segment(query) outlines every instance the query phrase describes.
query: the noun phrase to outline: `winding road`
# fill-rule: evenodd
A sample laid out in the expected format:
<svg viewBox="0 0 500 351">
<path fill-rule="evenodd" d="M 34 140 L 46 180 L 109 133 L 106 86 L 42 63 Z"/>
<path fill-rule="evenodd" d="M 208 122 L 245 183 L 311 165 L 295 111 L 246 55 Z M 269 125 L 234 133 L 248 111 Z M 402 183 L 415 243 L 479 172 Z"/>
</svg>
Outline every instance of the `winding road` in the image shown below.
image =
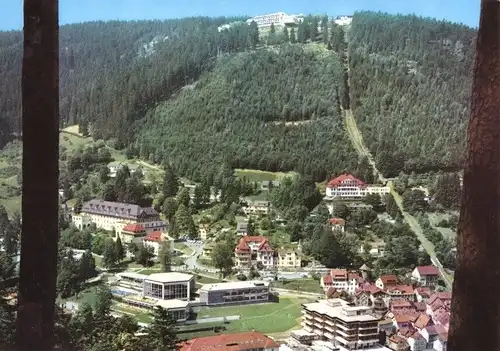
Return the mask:
<svg viewBox="0 0 500 351">
<path fill-rule="evenodd" d="M 402 198 L 395 190 L 392 181 L 385 178 L 381 172 L 377 168 L 376 163 L 371 153 L 364 143 L 363 137 L 358 127 L 353 113 L 351 109 L 345 109 L 344 112 L 346 131 L 355 149 L 359 155 L 367 158 L 374 171 L 374 175 L 379 179 L 382 184 L 387 184 L 396 203 L 403 215 L 404 219 L 416 235 L 421 243 L 422 247 L 426 250 L 430 257 L 432 262 L 438 269 L 447 288 L 451 290 L 452 286 L 452 280 L 449 274 L 444 269 L 442 265 L 437 258 L 434 250 L 434 246 L 425 236 L 420 225 L 414 216 L 404 210 Z M 346 55 L 347 59 L 345 63 L 348 74 L 348 88 L 350 94 L 351 79 L 350 78 L 349 50 L 346 50 Z M 345 38 L 347 45 L 349 42 L 348 27 L 346 27 Z"/>
</svg>

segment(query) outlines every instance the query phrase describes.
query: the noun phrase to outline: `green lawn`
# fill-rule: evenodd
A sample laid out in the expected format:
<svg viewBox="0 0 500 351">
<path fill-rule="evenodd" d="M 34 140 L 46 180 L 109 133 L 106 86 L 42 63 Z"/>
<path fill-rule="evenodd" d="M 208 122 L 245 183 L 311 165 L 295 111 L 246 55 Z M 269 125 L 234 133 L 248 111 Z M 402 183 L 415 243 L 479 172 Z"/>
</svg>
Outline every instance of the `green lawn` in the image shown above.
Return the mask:
<svg viewBox="0 0 500 351">
<path fill-rule="evenodd" d="M 319 281 L 312 279 L 306 278 L 304 279 L 297 279 L 285 281 L 276 281 L 272 283 L 273 287 L 292 290 L 315 293 L 320 293 L 320 294 L 324 292 L 323 288 L 321 288 Z"/>
<path fill-rule="evenodd" d="M 223 282 L 223 281 L 217 278 L 213 277 L 214 278 L 205 276 L 197 275 L 195 279 L 196 279 L 196 283 L 203 284 L 210 284 Z"/>
<path fill-rule="evenodd" d="M 251 169 L 235 169 L 235 176 L 241 179 L 245 178 L 250 181 L 263 181 L 280 180 L 288 176 L 295 177 L 297 174 L 294 172 L 289 172 L 285 173 L 281 172 L 273 172 L 263 171 Z"/>
<path fill-rule="evenodd" d="M 433 227 L 440 231 L 443 236 L 448 239 L 455 239 L 456 237 L 456 232 L 450 228 L 445 228 L 436 226 L 443 220 L 448 220 L 452 214 L 454 214 L 458 215 L 458 213 L 427 213 L 430 222 Z"/>
<path fill-rule="evenodd" d="M 174 247 L 175 249 L 183 252 L 184 254 L 188 256 L 192 254 L 193 252 L 193 250 L 184 243 L 182 242 L 174 242 Z"/>
<path fill-rule="evenodd" d="M 133 315 L 138 322 L 147 323 L 151 323 L 152 317 L 151 319 L 150 313 L 148 310 L 135 308 L 119 303 L 114 303 L 112 307 L 114 311 Z"/>
<path fill-rule="evenodd" d="M 290 298 L 280 298 L 280 303 L 275 303 L 255 304 L 226 307 L 219 307 L 203 308 L 198 314 L 198 318 L 218 317 L 239 315 L 241 319 L 227 324 L 218 324 L 226 326 L 228 332 L 235 332 L 242 331 L 257 330 L 263 333 L 280 333 L 291 329 L 297 326 L 299 317 L 301 316 L 301 304 L 308 301 L 304 299 Z"/>
</svg>

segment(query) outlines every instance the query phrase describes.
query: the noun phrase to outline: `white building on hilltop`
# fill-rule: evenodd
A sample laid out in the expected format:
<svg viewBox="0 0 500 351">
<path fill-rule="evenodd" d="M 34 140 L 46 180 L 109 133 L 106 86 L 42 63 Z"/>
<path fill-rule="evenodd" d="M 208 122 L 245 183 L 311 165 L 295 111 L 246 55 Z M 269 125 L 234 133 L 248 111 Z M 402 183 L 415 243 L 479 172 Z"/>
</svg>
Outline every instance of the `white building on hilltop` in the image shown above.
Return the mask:
<svg viewBox="0 0 500 351">
<path fill-rule="evenodd" d="M 259 15 L 251 18 L 247 20 L 248 25 L 249 23 L 256 22 L 259 27 L 268 27 L 272 25 L 279 26 L 292 25 L 296 25 L 302 22 L 304 18 L 303 14 L 295 15 L 289 15 L 283 12 L 274 13 L 263 15 Z"/>
<path fill-rule="evenodd" d="M 369 185 L 349 174 L 343 174 L 338 177 L 333 179 L 327 184 L 326 191 L 326 197 L 331 199 L 336 198 L 347 200 L 360 200 L 370 194 L 377 194 L 382 195 L 390 193 L 390 188 L 386 186 Z"/>
</svg>

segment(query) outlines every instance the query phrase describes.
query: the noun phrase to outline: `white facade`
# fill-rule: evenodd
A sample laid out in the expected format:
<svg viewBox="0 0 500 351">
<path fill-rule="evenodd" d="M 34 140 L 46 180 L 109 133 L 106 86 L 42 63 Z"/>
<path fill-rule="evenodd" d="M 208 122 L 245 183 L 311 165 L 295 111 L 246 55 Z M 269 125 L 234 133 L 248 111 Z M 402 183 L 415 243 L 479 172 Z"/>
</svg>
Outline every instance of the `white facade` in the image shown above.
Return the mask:
<svg viewBox="0 0 500 351">
<path fill-rule="evenodd" d="M 347 184 L 336 187 L 326 187 L 326 196 L 329 197 L 334 198 L 338 197 L 344 199 L 361 199 L 370 194 L 377 194 L 382 195 L 390 193 L 390 188 L 386 186 L 374 186 L 370 185 L 363 187 L 358 186 L 351 184 Z"/>
<path fill-rule="evenodd" d="M 251 18 L 247 20 L 247 23 L 256 22 L 259 27 L 267 27 L 272 25 L 279 26 L 290 25 L 294 25 L 298 24 L 302 22 L 304 17 L 303 15 L 288 15 L 283 12 L 274 13 L 270 14 L 256 16 Z"/>
</svg>

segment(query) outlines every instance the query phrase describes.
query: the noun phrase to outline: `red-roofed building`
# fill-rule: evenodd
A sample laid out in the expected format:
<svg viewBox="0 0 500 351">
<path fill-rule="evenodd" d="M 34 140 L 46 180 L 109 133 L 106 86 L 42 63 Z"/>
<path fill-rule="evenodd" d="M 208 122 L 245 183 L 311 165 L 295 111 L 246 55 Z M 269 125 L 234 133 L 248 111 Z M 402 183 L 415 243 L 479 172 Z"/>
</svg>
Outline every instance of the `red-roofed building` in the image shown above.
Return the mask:
<svg viewBox="0 0 500 351">
<path fill-rule="evenodd" d="M 405 299 L 409 301 L 415 301 L 415 296 L 413 287 L 408 285 L 398 285 L 394 286 L 390 286 L 383 290 L 385 290 L 385 291 L 388 295 L 391 301 L 394 299 Z"/>
<path fill-rule="evenodd" d="M 117 234 L 119 235 L 122 242 L 124 244 L 132 242 L 139 244 L 143 241 L 143 239 L 147 234 L 146 230 L 145 230 L 144 226 L 143 226 L 139 224 L 128 224 L 123 227 L 123 229 Z"/>
<path fill-rule="evenodd" d="M 406 339 L 403 337 L 398 335 L 394 335 L 390 337 L 389 337 L 387 341 L 387 346 L 391 349 L 395 351 L 405 351 L 409 350 L 409 346 Z"/>
<path fill-rule="evenodd" d="M 438 268 L 432 265 L 427 266 L 420 266 L 415 268 L 412 273 L 412 279 L 419 283 L 422 286 L 428 287 L 437 285 L 439 278 L 439 272 Z"/>
<path fill-rule="evenodd" d="M 389 287 L 398 285 L 399 281 L 396 275 L 382 275 L 376 280 L 375 284 L 378 288 L 383 289 L 385 289 Z"/>
<path fill-rule="evenodd" d="M 410 350 L 415 351 L 419 351 L 426 350 L 427 342 L 423 336 L 418 332 L 414 332 L 412 335 L 407 338 L 407 341 L 410 347 Z"/>
<path fill-rule="evenodd" d="M 329 274 L 322 277 L 320 281 L 320 286 L 326 291 L 332 287 L 338 290 L 345 291 L 350 294 L 354 294 L 359 285 L 361 278 L 358 273 L 354 272 L 350 272 L 346 269 L 331 269 Z"/>
<path fill-rule="evenodd" d="M 360 199 L 364 197 L 369 194 L 378 194 L 382 195 L 390 192 L 390 189 L 386 186 L 379 186 L 367 185 L 362 181 L 356 178 L 350 174 L 343 174 L 329 181 L 326 188 L 326 196 L 331 198 L 354 199 Z"/>
<path fill-rule="evenodd" d="M 345 221 L 344 219 L 336 218 L 330 218 L 328 221 L 333 231 L 337 230 L 343 232 L 345 231 Z"/>
<path fill-rule="evenodd" d="M 250 268 L 255 263 L 260 262 L 267 268 L 274 267 L 274 251 L 271 247 L 267 238 L 263 236 L 242 236 L 235 249 L 235 261 L 236 267 L 245 268 Z"/>
<path fill-rule="evenodd" d="M 151 247 L 152 248 L 155 255 L 157 256 L 159 252 L 161 246 L 163 242 L 168 241 L 170 244 L 170 251 L 172 252 L 174 248 L 173 247 L 173 239 L 171 239 L 163 233 L 158 231 L 154 231 L 147 235 L 143 240 L 143 245 L 147 247 Z"/>
<path fill-rule="evenodd" d="M 431 295 L 431 291 L 429 288 L 423 287 L 417 287 L 419 288 L 415 288 L 415 295 L 417 299 L 417 301 L 421 302 L 425 302 L 429 299 Z"/>
<path fill-rule="evenodd" d="M 279 351 L 279 344 L 270 338 L 258 332 L 243 332 L 245 333 L 229 334 L 225 334 L 221 335 L 197 338 L 181 343 L 178 349 L 181 351 L 244 351 L 256 350 L 269 351 Z"/>
</svg>

